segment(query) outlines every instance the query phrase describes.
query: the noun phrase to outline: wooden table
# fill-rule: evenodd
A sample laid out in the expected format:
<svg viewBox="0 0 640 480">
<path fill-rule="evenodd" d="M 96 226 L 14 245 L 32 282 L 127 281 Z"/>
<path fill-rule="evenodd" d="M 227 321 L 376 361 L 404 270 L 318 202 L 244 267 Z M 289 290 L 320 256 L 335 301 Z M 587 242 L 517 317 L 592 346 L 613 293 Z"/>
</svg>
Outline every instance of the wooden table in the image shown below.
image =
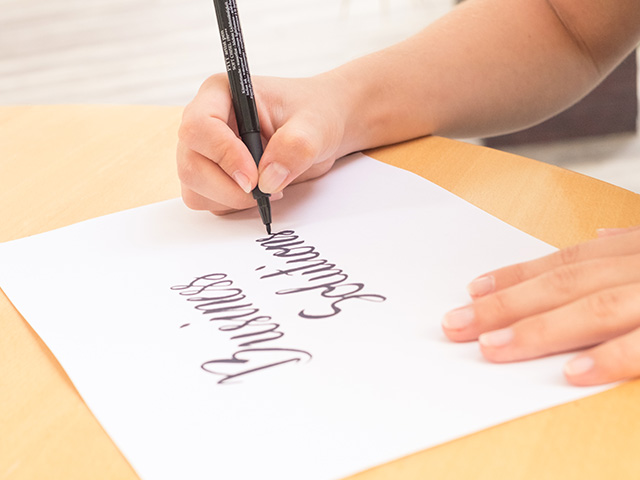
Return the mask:
<svg viewBox="0 0 640 480">
<path fill-rule="evenodd" d="M 27 236 L 101 215 L 179 196 L 179 186 L 175 171 L 175 147 L 181 107 L 102 106 L 0 106 L 0 242 Z M 632 381 L 603 393 L 519 419 L 356 475 L 357 480 L 404 479 L 447 479 L 640 478 L 640 381 Z M 640 224 L 640 196 L 605 183 L 546 164 L 481 147 L 435 137 L 431 137 L 368 152 L 374 158 L 416 172 L 526 232 L 559 247 L 590 238 L 598 227 L 618 227 Z M 134 479 L 138 477 L 88 409 L 52 354 L 4 295 L 0 293 L 0 479 Z"/>
</svg>

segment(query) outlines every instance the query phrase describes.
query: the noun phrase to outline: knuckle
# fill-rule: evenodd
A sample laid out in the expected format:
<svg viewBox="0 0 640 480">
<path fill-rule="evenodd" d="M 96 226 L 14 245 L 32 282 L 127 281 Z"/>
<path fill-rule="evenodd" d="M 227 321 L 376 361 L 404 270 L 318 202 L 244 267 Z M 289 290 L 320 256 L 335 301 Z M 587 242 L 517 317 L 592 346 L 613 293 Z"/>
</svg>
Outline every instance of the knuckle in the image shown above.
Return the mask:
<svg viewBox="0 0 640 480">
<path fill-rule="evenodd" d="M 201 210 L 203 209 L 202 205 L 202 201 L 201 197 L 190 190 L 186 189 L 182 189 L 182 198 L 185 205 L 189 208 L 193 210 Z"/>
<path fill-rule="evenodd" d="M 578 275 L 575 268 L 572 266 L 563 266 L 552 270 L 545 275 L 547 284 L 555 291 L 562 294 L 569 294 L 575 290 L 578 282 Z"/>
<path fill-rule="evenodd" d="M 619 294 L 614 290 L 604 290 L 588 297 L 588 307 L 591 314 L 595 320 L 606 325 L 619 314 L 621 306 L 622 300 Z"/>
<path fill-rule="evenodd" d="M 194 163 L 188 159 L 186 155 L 178 155 L 177 162 L 177 172 L 179 180 L 185 185 L 192 185 L 194 184 L 198 174 L 195 167 Z"/>
<path fill-rule="evenodd" d="M 290 132 L 286 132 L 279 140 L 284 151 L 292 152 L 294 156 L 301 159 L 306 163 L 313 159 L 318 155 L 319 149 L 315 142 L 311 138 L 308 134 L 299 132 L 294 133 Z"/>
<path fill-rule="evenodd" d="M 196 142 L 200 134 L 201 125 L 198 121 L 189 115 L 185 111 L 185 114 L 178 129 L 178 139 L 185 144 L 189 146 L 193 146 Z"/>
<path fill-rule="evenodd" d="M 557 253 L 558 258 L 561 265 L 569 265 L 574 263 L 580 258 L 582 250 L 581 246 L 578 244 L 564 248 Z"/>
<path fill-rule="evenodd" d="M 218 88 L 222 86 L 228 86 L 228 77 L 226 73 L 217 73 L 210 76 L 205 80 L 199 90 L 206 90 L 212 88 Z"/>
<path fill-rule="evenodd" d="M 215 149 L 215 157 L 211 160 L 220 166 L 224 171 L 230 171 L 232 167 L 236 162 L 239 156 L 239 154 L 234 145 L 229 142 L 223 141 L 216 143 L 214 147 Z"/>
<path fill-rule="evenodd" d="M 521 283 L 529 278 L 529 275 L 525 264 L 524 263 L 520 263 L 512 266 L 512 273 L 517 283 Z"/>
<path fill-rule="evenodd" d="M 489 296 L 477 301 L 476 313 L 480 320 L 490 321 L 489 322 L 509 317 L 511 314 L 509 303 L 505 294 L 501 290 Z"/>
</svg>

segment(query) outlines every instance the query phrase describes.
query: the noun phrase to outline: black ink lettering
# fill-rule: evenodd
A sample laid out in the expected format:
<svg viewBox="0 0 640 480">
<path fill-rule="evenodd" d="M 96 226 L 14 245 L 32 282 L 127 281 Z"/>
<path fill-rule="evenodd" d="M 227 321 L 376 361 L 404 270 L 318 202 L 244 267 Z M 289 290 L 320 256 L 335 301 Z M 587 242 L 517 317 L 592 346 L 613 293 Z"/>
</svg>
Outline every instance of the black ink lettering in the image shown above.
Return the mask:
<svg viewBox="0 0 640 480">
<path fill-rule="evenodd" d="M 284 348 L 254 348 L 240 350 L 233 354 L 230 358 L 224 359 L 209 360 L 201 365 L 201 368 L 209 373 L 221 376 L 223 377 L 217 383 L 222 384 L 230 380 L 263 370 L 293 362 L 298 362 L 312 359 L 311 355 L 307 351 Z M 267 358 L 260 361 L 260 354 L 270 353 Z"/>
<path fill-rule="evenodd" d="M 363 283 L 346 283 L 349 277 L 342 269 L 324 259 L 319 258 L 320 254 L 314 246 L 304 245 L 305 241 L 300 239 L 293 230 L 284 230 L 256 240 L 266 251 L 271 252 L 273 256 L 287 259 L 285 263 L 292 266 L 291 268 L 281 269 L 262 275 L 260 279 L 274 278 L 282 275 L 289 276 L 296 274 L 307 277 L 308 285 L 295 288 L 290 288 L 277 291 L 276 295 L 286 295 L 317 290 L 323 298 L 334 299 L 324 311 L 310 312 L 305 309 L 301 310 L 298 315 L 303 318 L 316 319 L 328 318 L 338 314 L 343 310 L 337 305 L 350 300 L 361 300 L 373 302 L 385 302 L 386 297 L 376 294 L 358 294 L 365 288 Z"/>
<path fill-rule="evenodd" d="M 195 278 L 192 282 L 187 285 L 180 285 L 171 287 L 171 290 L 186 290 L 179 293 L 184 296 L 196 295 L 205 291 L 208 287 L 215 286 L 227 286 L 231 285 L 231 280 L 223 280 L 226 278 L 226 274 L 222 273 L 217 273 Z M 203 286 L 202 283 L 209 281 L 212 283 L 205 283 Z M 195 289 L 192 291 L 186 289 L 193 288 Z"/>
<path fill-rule="evenodd" d="M 223 273 L 215 273 L 197 277 L 187 285 L 177 285 L 170 288 L 195 304 L 194 309 L 207 317 L 210 322 L 218 322 L 218 331 L 235 333 L 228 338 L 235 343 L 238 349 L 230 358 L 205 361 L 200 367 L 207 372 L 223 376 L 219 383 L 284 364 L 313 358 L 307 351 L 276 346 L 260 348 L 246 348 L 280 340 L 285 335 L 278 323 L 272 321 L 272 317 L 259 314 L 259 309 L 246 300 L 246 296 L 241 289 L 233 286 L 233 282 Z M 233 373 L 219 372 L 216 366 L 242 366 L 240 370 Z M 267 351 L 272 357 L 276 351 L 279 356 L 276 360 L 259 358 Z M 184 323 L 180 328 L 188 327 L 191 323 Z"/>
</svg>

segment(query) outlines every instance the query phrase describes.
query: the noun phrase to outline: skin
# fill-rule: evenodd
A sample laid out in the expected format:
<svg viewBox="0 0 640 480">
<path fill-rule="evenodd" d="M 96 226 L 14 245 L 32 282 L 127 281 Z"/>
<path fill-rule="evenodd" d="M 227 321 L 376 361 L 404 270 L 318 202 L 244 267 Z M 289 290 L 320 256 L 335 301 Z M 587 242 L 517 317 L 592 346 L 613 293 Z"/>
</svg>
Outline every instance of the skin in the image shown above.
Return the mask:
<svg viewBox="0 0 640 480">
<path fill-rule="evenodd" d="M 606 383 L 640 376 L 640 226 L 628 229 L 599 231 L 599 238 L 530 262 L 510 266 L 482 275 L 470 283 L 468 290 L 473 300 L 471 304 L 447 313 L 442 322 L 445 333 L 452 341 L 462 342 L 478 339 L 482 354 L 489 360 L 497 363 L 524 360 L 589 347 L 565 364 L 564 373 L 569 382 L 576 385 L 592 385 Z"/>
<path fill-rule="evenodd" d="M 430 134 L 460 137 L 493 135 L 521 129 L 544 120 L 580 100 L 640 43 L 640 0 L 466 0 L 450 13 L 403 42 L 314 77 L 299 79 L 253 77 L 265 150 L 258 170 L 236 132 L 226 73 L 208 78 L 185 110 L 179 132 L 177 160 L 184 202 L 191 208 L 221 214 L 256 206 L 249 192 L 257 185 L 277 201 L 288 184 L 320 176 L 330 170 L 336 160 L 348 153 Z M 600 238 L 535 261 L 484 274 L 469 285 L 472 303 L 447 314 L 442 321 L 445 334 L 453 341 L 478 340 L 484 357 L 494 362 L 509 362 L 592 346 L 566 365 L 565 374 L 570 383 L 581 385 L 604 383 L 640 375 L 640 272 L 640 235 L 640 231 L 600 231 Z"/>
</svg>

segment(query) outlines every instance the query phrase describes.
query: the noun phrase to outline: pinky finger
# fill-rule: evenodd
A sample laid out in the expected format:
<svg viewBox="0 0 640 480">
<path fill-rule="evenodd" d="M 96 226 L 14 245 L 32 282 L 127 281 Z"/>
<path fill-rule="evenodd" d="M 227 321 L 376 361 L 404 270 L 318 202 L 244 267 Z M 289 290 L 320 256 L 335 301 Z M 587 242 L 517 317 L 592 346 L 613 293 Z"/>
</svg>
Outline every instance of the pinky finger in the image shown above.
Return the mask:
<svg viewBox="0 0 640 480">
<path fill-rule="evenodd" d="M 579 354 L 568 362 L 565 366 L 564 372 L 567 379 L 572 384 L 580 386 L 599 385 L 629 379 L 640 376 L 640 327 L 628 333 L 615 338 Z"/>
</svg>

